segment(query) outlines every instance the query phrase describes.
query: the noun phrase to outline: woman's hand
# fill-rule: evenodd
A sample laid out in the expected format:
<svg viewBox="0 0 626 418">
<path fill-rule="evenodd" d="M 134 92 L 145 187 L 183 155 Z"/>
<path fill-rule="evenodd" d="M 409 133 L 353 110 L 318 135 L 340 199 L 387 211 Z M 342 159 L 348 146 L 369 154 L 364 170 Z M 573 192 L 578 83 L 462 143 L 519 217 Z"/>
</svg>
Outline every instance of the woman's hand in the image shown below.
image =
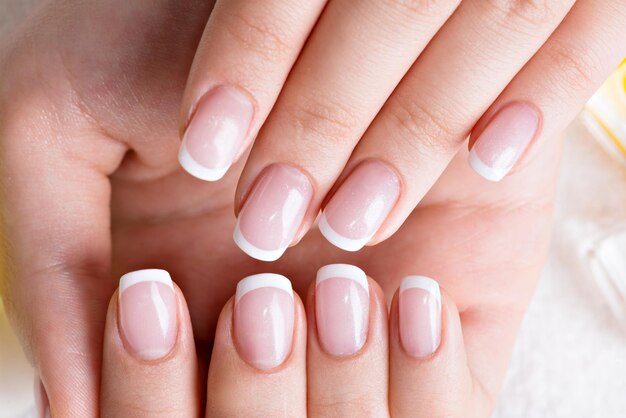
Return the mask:
<svg viewBox="0 0 626 418">
<path fill-rule="evenodd" d="M 563 111 L 544 121 L 542 151 L 499 184 L 487 183 L 472 174 L 466 162 L 467 152 L 461 151 L 413 212 L 411 203 L 394 206 L 410 214 L 403 228 L 383 244 L 348 255 L 330 246 L 316 229 L 272 267 L 247 257 L 233 244 L 233 197 L 242 163 L 233 166 L 223 181 L 211 184 L 199 181 L 182 171 L 175 157 L 179 147 L 177 113 L 195 50 L 211 9 L 205 2 L 158 1 L 149 5 L 128 0 L 90 3 L 48 2 L 2 51 L 0 62 L 0 171 L 3 237 L 7 261 L 2 290 L 6 307 L 49 396 L 53 416 L 72 417 L 96 416 L 99 408 L 101 353 L 106 305 L 120 273 L 155 266 L 169 270 L 187 296 L 195 337 L 201 350 L 211 346 L 220 308 L 231 295 L 234 283 L 247 275 L 270 270 L 291 277 L 296 291 L 303 292 L 321 265 L 342 261 L 357 265 L 377 280 L 389 299 L 404 276 L 418 272 L 437 279 L 458 306 L 467 356 L 474 376 L 493 400 L 498 392 L 519 322 L 530 297 L 546 251 L 559 145 L 547 135 L 558 131 L 575 114 L 575 106 L 557 106 Z M 568 75 L 548 83 L 516 84 L 530 92 L 551 92 L 550 99 L 572 97 L 582 102 L 612 65 L 603 61 L 592 73 L 593 83 L 580 83 L 573 62 L 559 55 Z M 440 169 L 450 148 L 432 160 L 402 152 L 402 141 L 384 147 L 410 157 L 400 161 L 415 173 Z M 434 121 L 417 112 L 414 125 L 388 124 L 390 130 L 410 127 L 434 134 L 412 136 L 416 144 L 438 145 Z M 460 74 L 465 65 L 475 65 L 462 50 L 463 64 L 429 71 L 429 77 Z M 429 90 L 403 88 L 406 97 L 421 100 Z M 467 124 L 467 118 L 442 119 L 445 127 Z M 580 24 L 579 31 L 565 39 L 575 39 L 593 30 Z M 594 16 L 604 7 L 618 3 L 601 2 L 590 14 Z M 479 89 L 469 84 L 463 87 L 476 96 Z M 466 111 L 462 105 L 435 108 Z M 329 147 L 320 147 L 331 159 L 334 154 Z M 424 186 L 419 183 L 403 183 L 403 188 Z M 461 89 L 458 83 L 441 94 Z"/>
<path fill-rule="evenodd" d="M 183 294 L 164 270 L 142 270 L 125 274 L 109 306 L 105 329 L 100 400 L 101 417 L 199 417 L 205 409 L 207 417 L 366 417 L 489 417 L 493 404 L 493 395 L 476 369 L 485 367 L 467 354 L 458 310 L 451 298 L 441 291 L 436 281 L 422 276 L 410 276 L 403 279 L 388 309 L 384 291 L 360 269 L 352 265 L 335 264 L 322 267 L 311 285 L 304 305 L 285 276 L 264 273 L 247 277 L 237 284 L 235 296 L 230 298 L 221 312 L 216 331 L 212 354 L 204 350 L 195 351 L 192 327 Z M 201 363 L 210 360 L 207 384 L 200 384 L 198 357 Z M 497 340 L 484 339 L 477 342 L 485 350 L 499 349 Z M 48 405 L 41 403 L 41 411 L 44 415 Z"/>
<path fill-rule="evenodd" d="M 186 88 L 179 125 L 184 137 L 180 155 L 181 164 L 192 174 L 206 180 L 217 180 L 255 142 L 239 180 L 234 202 L 239 221 L 234 234 L 237 244 L 251 256 L 266 261 L 278 259 L 288 246 L 296 244 L 311 227 L 321 209 L 319 228 L 327 240 L 345 250 L 353 251 L 388 239 L 407 219 L 471 134 L 469 164 L 482 176 L 497 182 L 523 161 L 545 151 L 545 143 L 563 130 L 592 92 L 626 54 L 625 1 L 587 0 L 457 0 L 427 1 L 279 0 L 263 1 L 218 1 L 205 29 Z M 275 168 L 286 163 L 293 167 L 288 174 Z"/>
</svg>

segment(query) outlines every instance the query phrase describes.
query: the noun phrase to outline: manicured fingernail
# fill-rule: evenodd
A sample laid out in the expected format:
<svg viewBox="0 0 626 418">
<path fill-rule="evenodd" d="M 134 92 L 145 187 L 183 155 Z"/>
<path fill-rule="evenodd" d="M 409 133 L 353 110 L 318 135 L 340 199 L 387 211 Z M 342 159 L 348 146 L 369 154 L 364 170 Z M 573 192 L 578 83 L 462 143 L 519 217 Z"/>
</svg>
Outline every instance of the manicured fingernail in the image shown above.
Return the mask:
<svg viewBox="0 0 626 418">
<path fill-rule="evenodd" d="M 234 233 L 234 239 L 237 245 L 250 256 L 263 261 L 274 261 L 282 255 L 294 238 L 303 220 L 313 194 L 312 186 L 307 176 L 297 169 L 291 166 L 283 164 L 274 164 L 263 170 L 247 198 L 239 214 Z"/>
<path fill-rule="evenodd" d="M 499 181 L 506 176 L 529 145 L 539 128 L 540 122 L 540 116 L 536 108 L 523 102 L 514 102 L 498 111 L 476 140 L 469 154 L 469 164 L 479 175 L 490 181 Z"/>
<path fill-rule="evenodd" d="M 265 273 L 247 277 L 239 282 L 236 289 L 234 313 L 234 332 L 236 343 L 240 356 L 249 364 L 261 370 L 268 370 L 279 366 L 287 357 L 291 350 L 294 326 L 294 297 L 290 281 L 285 277 L 277 274 Z"/>
<path fill-rule="evenodd" d="M 357 166 L 339 188 L 325 207 L 319 221 L 319 230 L 329 242 L 342 249 L 349 251 L 357 251 L 365 246 L 378 230 L 387 217 L 397 201 L 400 194 L 400 182 L 395 172 L 384 163 L 376 160 L 367 160 Z"/>
<path fill-rule="evenodd" d="M 132 355 L 141 360 L 153 360 L 161 358 L 168 354 L 174 346 L 177 336 L 177 304 L 172 281 L 168 271 L 157 269 L 147 269 L 128 273 L 121 277 L 119 285 L 119 322 L 126 348 Z"/>
<path fill-rule="evenodd" d="M 399 334 L 401 343 L 406 353 L 414 357 L 424 357 L 434 353 L 440 344 L 441 336 L 441 296 L 439 286 L 433 279 L 421 276 L 411 276 L 404 278 L 400 286 L 398 306 L 399 304 Z"/>
<path fill-rule="evenodd" d="M 358 352 L 363 346 L 367 338 L 369 317 L 369 287 L 365 273 L 356 266 L 345 264 L 331 264 L 323 267 L 318 271 L 316 281 L 315 302 L 317 331 L 322 348 L 331 355 L 338 356 L 348 356 Z"/>
<path fill-rule="evenodd" d="M 221 179 L 232 164 L 243 145 L 253 116 L 253 106 L 248 97 L 236 88 L 225 86 L 220 86 L 207 93 L 199 102 L 197 108 L 190 121 L 183 138 L 179 153 L 179 161 L 183 168 L 195 177 L 209 181 L 215 181 Z"/>
<path fill-rule="evenodd" d="M 48 397 L 44 387 L 38 375 L 34 379 L 34 397 L 37 414 L 37 418 L 49 418 L 51 417 Z"/>
</svg>

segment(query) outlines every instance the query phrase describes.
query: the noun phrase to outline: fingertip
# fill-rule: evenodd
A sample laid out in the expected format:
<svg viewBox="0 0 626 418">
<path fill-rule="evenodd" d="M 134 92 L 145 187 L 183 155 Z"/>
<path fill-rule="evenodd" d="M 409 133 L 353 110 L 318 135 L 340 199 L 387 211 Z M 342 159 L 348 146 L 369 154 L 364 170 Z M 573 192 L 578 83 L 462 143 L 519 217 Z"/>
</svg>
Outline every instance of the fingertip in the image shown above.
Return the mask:
<svg viewBox="0 0 626 418">
<path fill-rule="evenodd" d="M 443 416 L 458 416 L 459 410 L 471 392 L 471 378 L 465 356 L 458 311 L 452 299 L 441 289 L 435 280 L 422 276 L 411 276 L 403 280 L 392 301 L 391 317 L 390 366 L 391 370 L 390 395 L 390 406 L 396 415 L 406 415 L 408 411 L 416 416 L 431 416 L 434 411 L 440 411 Z M 417 386 L 413 385 L 416 380 L 422 383 Z"/>
<path fill-rule="evenodd" d="M 172 280 L 168 272 L 160 269 L 144 269 L 125 274 L 121 277 L 118 290 L 117 313 L 118 330 L 127 352 L 140 361 L 147 361 L 158 360 L 168 355 L 173 349 L 177 342 L 180 325 L 178 295 L 174 288 Z"/>
<path fill-rule="evenodd" d="M 179 150 L 178 157 L 179 163 L 185 171 L 198 179 L 211 182 L 220 180 L 227 172 L 231 165 L 227 165 L 226 167 L 218 168 L 211 168 L 203 166 L 192 157 L 187 148 L 187 139 L 184 137 Z"/>
<path fill-rule="evenodd" d="M 371 238 L 370 236 L 360 239 L 352 239 L 344 236 L 335 231 L 328 222 L 325 212 L 322 212 L 318 222 L 318 228 L 323 237 L 330 243 L 336 247 L 346 251 L 353 252 L 359 251 L 361 249 L 368 243 Z"/>
<path fill-rule="evenodd" d="M 299 411 L 293 416 L 299 416 L 306 406 L 306 319 L 301 299 L 292 289 L 290 281 L 285 276 L 269 273 L 263 273 L 246 277 L 238 283 L 235 293 L 223 307 L 218 320 L 209 370 L 207 401 L 207 413 L 212 416 L 251 416 L 266 410 L 268 417 L 285 407 L 278 393 L 289 398 L 288 411 Z M 258 399 L 265 400 L 261 408 L 258 403 Z"/>
<path fill-rule="evenodd" d="M 500 169 L 489 166 L 482 161 L 473 147 L 470 151 L 468 158 L 468 163 L 475 173 L 487 180 L 494 182 L 498 182 L 502 180 L 506 175 L 509 171 L 506 169 Z"/>
<path fill-rule="evenodd" d="M 386 302 L 381 288 L 358 267 L 347 264 L 330 264 L 319 269 L 314 283 L 310 285 L 307 301 L 309 327 L 307 359 L 308 364 L 309 414 L 316 415 L 350 416 L 362 410 L 375 415 L 387 414 L 388 343 Z M 353 393 L 361 394 L 356 400 Z"/>
<path fill-rule="evenodd" d="M 155 412 L 152 416 L 162 416 L 157 412 L 170 405 L 176 405 L 185 416 L 196 416 L 199 407 L 198 374 L 194 339 L 188 310 L 183 293 L 174 283 L 167 271 L 158 269 L 145 269 L 127 273 L 121 277 L 118 289 L 113 295 L 110 301 L 104 335 L 101 392 L 101 410 L 103 416 L 120 416 L 132 409 Z M 159 384 L 155 386 L 155 379 Z"/>
<path fill-rule="evenodd" d="M 276 249 L 268 250 L 262 249 L 249 242 L 243 234 L 241 230 L 239 217 L 238 217 L 233 234 L 233 239 L 236 245 L 246 254 L 255 259 L 269 262 L 278 260 L 284 253 L 289 246 L 282 246 Z"/>
</svg>

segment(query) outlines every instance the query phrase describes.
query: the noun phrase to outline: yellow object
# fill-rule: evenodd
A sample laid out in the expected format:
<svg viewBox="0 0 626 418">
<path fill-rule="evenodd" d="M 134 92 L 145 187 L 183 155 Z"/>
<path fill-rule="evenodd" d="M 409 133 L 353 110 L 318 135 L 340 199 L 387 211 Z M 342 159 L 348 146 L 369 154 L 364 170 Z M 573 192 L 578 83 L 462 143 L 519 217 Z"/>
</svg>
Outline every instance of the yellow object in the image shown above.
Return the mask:
<svg viewBox="0 0 626 418">
<path fill-rule="evenodd" d="M 581 115 L 584 123 L 597 140 L 613 155 L 626 164 L 626 60 L 624 60 L 620 66 L 612 76 L 607 80 L 587 103 Z"/>
</svg>

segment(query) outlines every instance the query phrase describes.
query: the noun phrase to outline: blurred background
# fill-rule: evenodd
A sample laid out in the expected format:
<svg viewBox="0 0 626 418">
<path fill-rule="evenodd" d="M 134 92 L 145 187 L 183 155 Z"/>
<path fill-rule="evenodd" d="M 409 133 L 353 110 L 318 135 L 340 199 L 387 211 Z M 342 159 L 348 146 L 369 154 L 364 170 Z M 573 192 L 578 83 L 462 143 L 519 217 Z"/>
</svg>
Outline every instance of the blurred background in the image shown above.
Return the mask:
<svg viewBox="0 0 626 418">
<path fill-rule="evenodd" d="M 494 418 L 626 418 L 626 63 L 622 65 L 590 101 L 577 119 L 567 130 L 565 147 L 558 190 L 551 250 L 533 301 L 525 318 Z M 19 418 L 35 416 L 33 408 L 33 373 L 11 329 L 0 302 L 0 418 Z M 0 0 L 0 39 L 8 35 L 28 14 L 40 0 Z"/>
</svg>

